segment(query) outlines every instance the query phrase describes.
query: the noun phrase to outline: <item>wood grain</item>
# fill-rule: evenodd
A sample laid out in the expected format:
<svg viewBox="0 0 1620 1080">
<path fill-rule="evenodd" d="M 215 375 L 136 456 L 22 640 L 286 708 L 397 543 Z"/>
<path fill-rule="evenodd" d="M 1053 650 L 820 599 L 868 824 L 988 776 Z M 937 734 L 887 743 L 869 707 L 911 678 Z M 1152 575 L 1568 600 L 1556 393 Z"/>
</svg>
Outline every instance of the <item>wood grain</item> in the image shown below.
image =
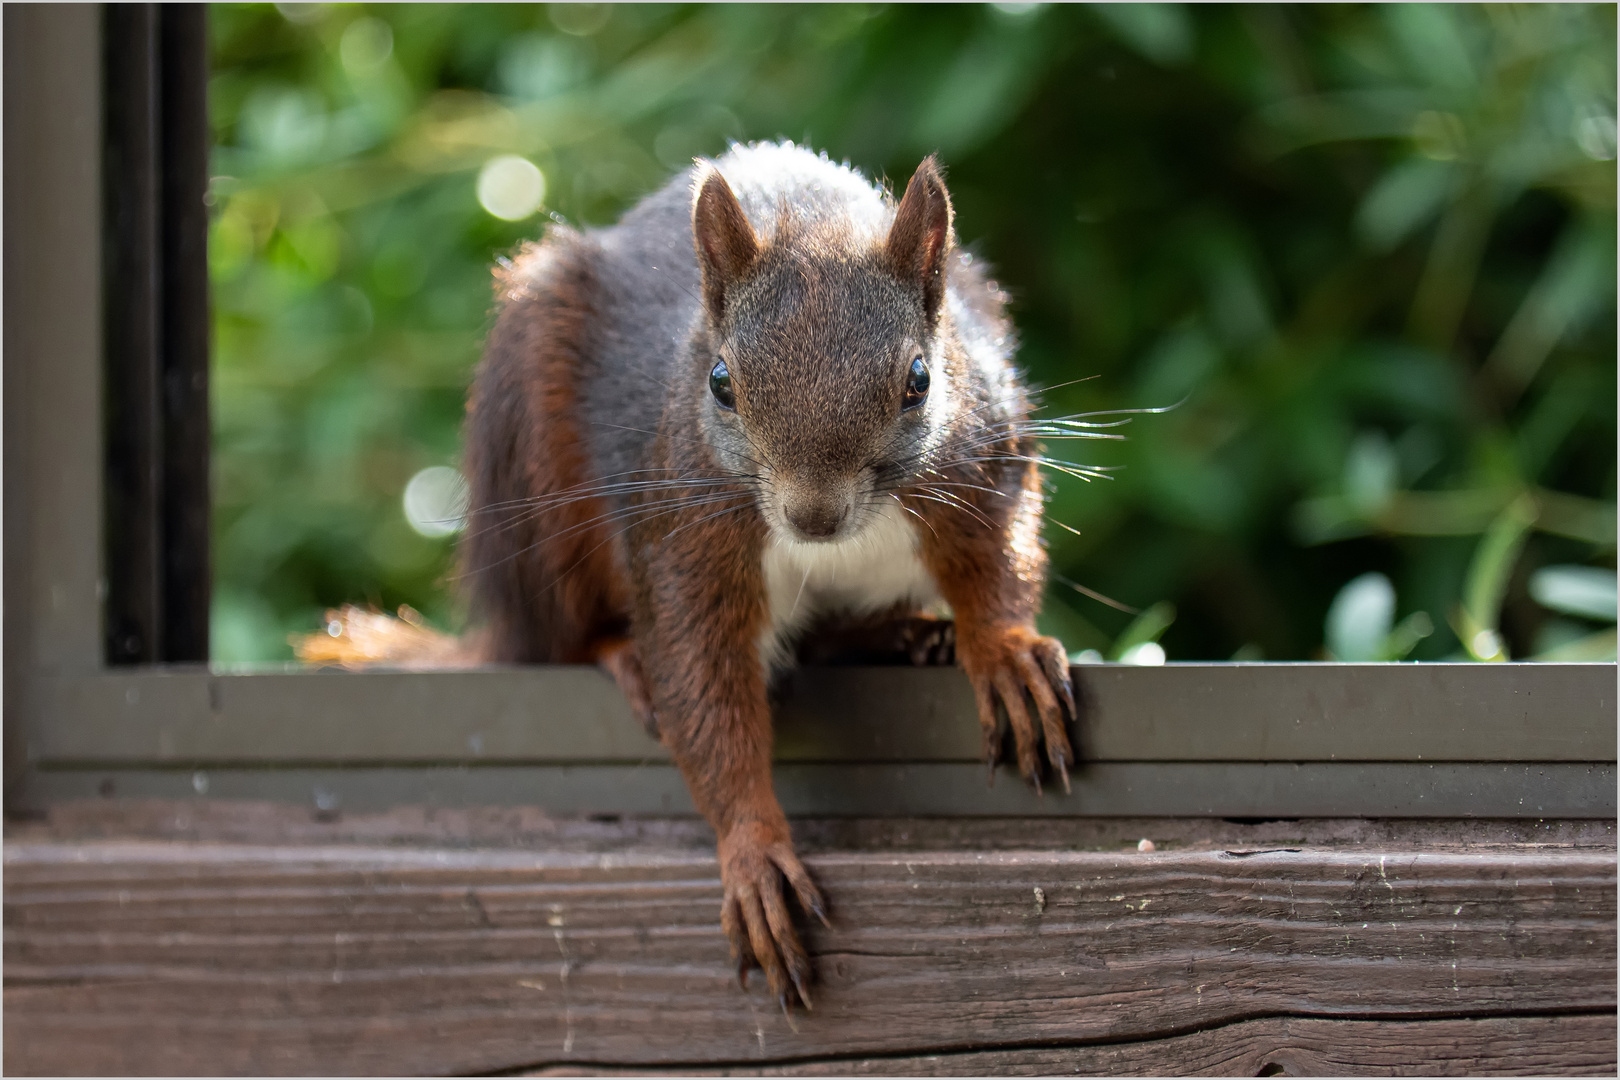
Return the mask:
<svg viewBox="0 0 1620 1080">
<path fill-rule="evenodd" d="M 417 804 L 397 805 L 385 811 L 323 813 L 314 805 L 231 799 L 146 800 L 100 796 L 52 803 L 40 815 L 6 821 L 6 841 L 172 840 L 237 844 L 411 846 L 434 848 L 498 847 L 600 854 L 628 850 L 686 851 L 699 855 L 712 851 L 716 837 L 701 819 L 607 815 L 586 818 L 551 815 L 532 805 L 455 807 Z M 1616 848 L 1616 820 L 1356 818 L 1245 819 L 1111 816 L 1062 821 L 1024 817 L 797 817 L 791 822 L 797 847 L 811 853 L 858 850 L 992 851 L 999 850 L 1124 851 L 1149 838 L 1161 851 L 1279 847 L 1357 847 L 1386 850 L 1511 851 L 1529 846 L 1549 851 L 1568 848 L 1613 853 Z"/>
<path fill-rule="evenodd" d="M 756 1076 L 1020 1076 L 1085 1075 L 1136 1076 L 1195 1075 L 1211 1076 L 1490 1075 L 1614 1075 L 1616 1064 L 1615 1016 L 1606 1014 L 1413 1021 L 1369 1021 L 1279 1017 L 1243 1021 L 1181 1036 L 1119 1043 L 860 1059 L 837 1059 L 777 1065 L 679 1069 L 681 1075 Z M 592 1076 L 645 1075 L 649 1069 L 552 1066 L 523 1073 L 541 1076 Z"/>
<path fill-rule="evenodd" d="M 1615 853 L 1524 845 L 1478 853 L 1351 849 L 1168 852 L 826 852 L 807 860 L 833 900 L 834 929 L 808 931 L 818 975 L 815 1013 L 785 1018 L 758 986 L 743 994 L 729 975 L 717 923 L 719 889 L 712 857 L 683 850 L 608 853 L 119 841 L 81 843 L 13 841 L 6 846 L 5 1069 L 25 1073 L 480 1072 L 552 1065 L 740 1065 L 918 1055 L 1156 1039 L 1267 1017 L 1381 1020 L 1607 1011 L 1615 1010 Z"/>
</svg>

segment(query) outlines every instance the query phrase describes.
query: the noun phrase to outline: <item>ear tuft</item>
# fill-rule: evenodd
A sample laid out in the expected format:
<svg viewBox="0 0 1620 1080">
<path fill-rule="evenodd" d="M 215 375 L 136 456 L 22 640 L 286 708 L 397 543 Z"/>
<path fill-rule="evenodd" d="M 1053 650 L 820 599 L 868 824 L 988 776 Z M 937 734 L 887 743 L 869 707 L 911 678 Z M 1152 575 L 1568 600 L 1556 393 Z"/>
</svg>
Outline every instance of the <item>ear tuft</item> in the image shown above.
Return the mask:
<svg viewBox="0 0 1620 1080">
<path fill-rule="evenodd" d="M 943 296 L 945 259 L 953 243 L 953 209 L 935 157 L 931 154 L 921 162 L 908 184 L 885 243 L 887 258 L 893 272 L 905 282 L 916 285 L 922 290 L 927 316 L 931 320 L 937 316 Z"/>
<path fill-rule="evenodd" d="M 758 239 L 732 190 L 713 162 L 699 161 L 693 184 L 694 191 L 692 217 L 694 244 L 701 272 L 704 303 L 714 324 L 718 326 L 724 314 L 726 292 L 749 273 L 758 259 L 760 248 Z"/>
</svg>

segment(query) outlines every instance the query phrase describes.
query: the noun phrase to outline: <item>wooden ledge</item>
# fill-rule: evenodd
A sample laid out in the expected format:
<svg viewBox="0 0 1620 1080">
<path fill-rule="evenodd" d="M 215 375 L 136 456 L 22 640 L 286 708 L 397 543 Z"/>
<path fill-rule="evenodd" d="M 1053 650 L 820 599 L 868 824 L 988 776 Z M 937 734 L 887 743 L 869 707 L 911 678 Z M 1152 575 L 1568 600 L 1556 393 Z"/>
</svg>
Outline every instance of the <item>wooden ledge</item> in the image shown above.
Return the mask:
<svg viewBox="0 0 1620 1080">
<path fill-rule="evenodd" d="M 1270 1076 L 1432 1075 L 1441 1076 L 1600 1074 L 1612 1072 L 1615 1039 L 1613 1014 L 1547 1017 L 1378 1021 L 1276 1017 L 1243 1021 L 1186 1034 L 1129 1042 L 940 1054 L 799 1062 L 770 1066 L 686 1067 L 667 1071 L 675 1075 L 770 1076 L 1038 1076 L 1069 1075 L 1144 1076 Z M 558 1076 L 630 1076 L 661 1072 L 645 1065 L 632 1068 L 551 1066 L 519 1075 Z"/>
<path fill-rule="evenodd" d="M 765 1074 L 1004 1073 L 1613 1073 L 1615 1069 L 1616 874 L 1611 823 L 1454 823 L 1367 822 L 1353 823 L 1093 822 L 1065 848 L 1012 850 L 1021 835 L 1053 835 L 1053 823 L 809 823 L 808 863 L 832 898 L 834 929 L 806 932 L 817 970 L 816 1011 L 785 1017 L 759 986 L 737 990 L 719 932 L 717 870 L 700 828 L 686 822 L 553 822 L 551 844 L 426 838 L 424 820 L 318 823 L 329 835 L 264 835 L 277 810 L 189 824 L 190 840 L 162 836 L 165 810 L 151 806 L 136 839 L 89 827 L 90 812 L 11 827 L 6 846 L 5 1069 L 25 1073 L 405 1073 L 697 1071 Z M 1151 828 L 1164 845 L 1144 854 L 1122 842 Z M 536 836 L 546 822 L 503 818 Z"/>
</svg>

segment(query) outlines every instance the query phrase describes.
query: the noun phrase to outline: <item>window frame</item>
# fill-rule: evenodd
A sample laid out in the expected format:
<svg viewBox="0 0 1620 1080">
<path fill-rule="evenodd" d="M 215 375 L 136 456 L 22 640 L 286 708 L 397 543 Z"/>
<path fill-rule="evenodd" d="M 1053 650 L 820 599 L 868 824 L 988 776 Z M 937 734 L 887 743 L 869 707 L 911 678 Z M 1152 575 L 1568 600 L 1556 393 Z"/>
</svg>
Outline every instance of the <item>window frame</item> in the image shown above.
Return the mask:
<svg viewBox="0 0 1620 1080">
<path fill-rule="evenodd" d="M 200 494 L 194 478 L 198 408 L 206 463 L 206 335 L 200 396 L 169 414 L 153 403 L 168 369 L 196 379 L 196 313 L 206 320 L 206 262 L 184 240 L 144 230 L 151 278 L 130 305 L 116 246 L 105 248 L 103 18 L 121 17 L 88 6 L 8 6 L 5 10 L 5 796 L 10 810 L 97 796 L 268 798 L 313 804 L 317 813 L 410 804 L 531 805 L 559 813 L 691 813 L 684 785 L 658 744 L 640 731 L 611 681 L 592 668 L 491 668 L 456 672 L 214 671 L 196 661 L 197 580 L 202 581 L 202 641 L 206 647 L 206 464 Z M 807 669 L 790 678 L 781 693 L 776 780 L 789 813 L 865 815 L 1615 817 L 1614 664 L 1171 664 L 1160 668 L 1078 666 L 1085 704 L 1074 793 L 1038 796 L 1005 774 L 992 788 L 978 759 L 971 696 L 959 672 L 909 669 Z M 106 434 L 109 364 L 141 364 L 143 477 L 179 460 L 192 470 L 142 494 L 146 531 L 134 541 L 107 470 L 124 468 L 121 445 Z M 131 664 L 112 664 L 104 628 L 126 611 L 190 621 L 170 649 L 156 633 Z M 183 584 L 178 594 L 153 585 L 132 605 L 129 566 Z M 121 352 L 124 326 L 154 326 L 145 346 Z M 207 87 L 194 68 L 173 93 L 198 95 Z M 186 490 L 189 509 L 164 508 L 162 490 Z M 164 311 L 161 284 L 187 274 Z M 181 185 L 176 201 L 200 203 L 202 190 Z M 97 253 L 110 250 L 105 293 Z M 195 234 L 200 214 L 177 216 Z"/>
<path fill-rule="evenodd" d="M 102 275 L 103 317 L 104 557 L 107 584 L 102 619 L 109 665 L 208 660 L 211 589 L 209 353 L 211 336 L 207 255 L 210 132 L 207 119 L 208 53 L 206 4 L 110 4 L 101 6 L 103 195 Z"/>
</svg>

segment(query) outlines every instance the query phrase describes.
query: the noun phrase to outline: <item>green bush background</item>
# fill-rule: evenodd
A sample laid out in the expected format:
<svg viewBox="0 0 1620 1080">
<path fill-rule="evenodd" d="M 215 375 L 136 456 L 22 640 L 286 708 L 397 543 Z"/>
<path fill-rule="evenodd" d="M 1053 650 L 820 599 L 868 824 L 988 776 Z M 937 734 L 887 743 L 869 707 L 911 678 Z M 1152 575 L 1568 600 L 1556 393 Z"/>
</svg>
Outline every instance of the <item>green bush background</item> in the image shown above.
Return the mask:
<svg viewBox="0 0 1620 1080">
<path fill-rule="evenodd" d="M 1615 6 L 1506 7 L 928 6 L 278 6 L 212 7 L 215 559 L 214 658 L 227 662 L 289 658 L 287 634 L 319 626 L 323 608 L 345 601 L 414 605 L 439 625 L 456 625 L 451 540 L 418 536 L 401 513 L 401 490 L 420 468 L 457 462 L 463 398 L 491 312 L 490 264 L 555 219 L 606 224 L 698 154 L 719 154 L 729 141 L 789 137 L 899 184 L 929 151 L 945 161 L 963 242 L 991 262 L 1014 297 L 1023 366 L 1044 385 L 1053 411 L 1182 405 L 1132 422 L 1127 442 L 1054 445 L 1058 457 L 1119 468 L 1114 480 L 1086 483 L 1054 474 L 1048 538 L 1057 572 L 1042 620 L 1072 648 L 1110 654 L 1157 636 L 1171 659 L 1321 658 L 1328 606 L 1350 580 L 1372 570 L 1389 577 L 1414 658 L 1482 656 L 1477 631 L 1500 631 L 1507 655 L 1614 655 L 1612 621 L 1552 612 L 1531 595 L 1536 570 L 1559 563 L 1613 570 L 1615 546 Z M 519 223 L 491 217 L 475 196 L 479 168 L 502 153 L 538 164 L 548 187 L 542 211 Z M 1137 618 L 1085 597 L 1069 581 L 1146 611 Z"/>
</svg>

